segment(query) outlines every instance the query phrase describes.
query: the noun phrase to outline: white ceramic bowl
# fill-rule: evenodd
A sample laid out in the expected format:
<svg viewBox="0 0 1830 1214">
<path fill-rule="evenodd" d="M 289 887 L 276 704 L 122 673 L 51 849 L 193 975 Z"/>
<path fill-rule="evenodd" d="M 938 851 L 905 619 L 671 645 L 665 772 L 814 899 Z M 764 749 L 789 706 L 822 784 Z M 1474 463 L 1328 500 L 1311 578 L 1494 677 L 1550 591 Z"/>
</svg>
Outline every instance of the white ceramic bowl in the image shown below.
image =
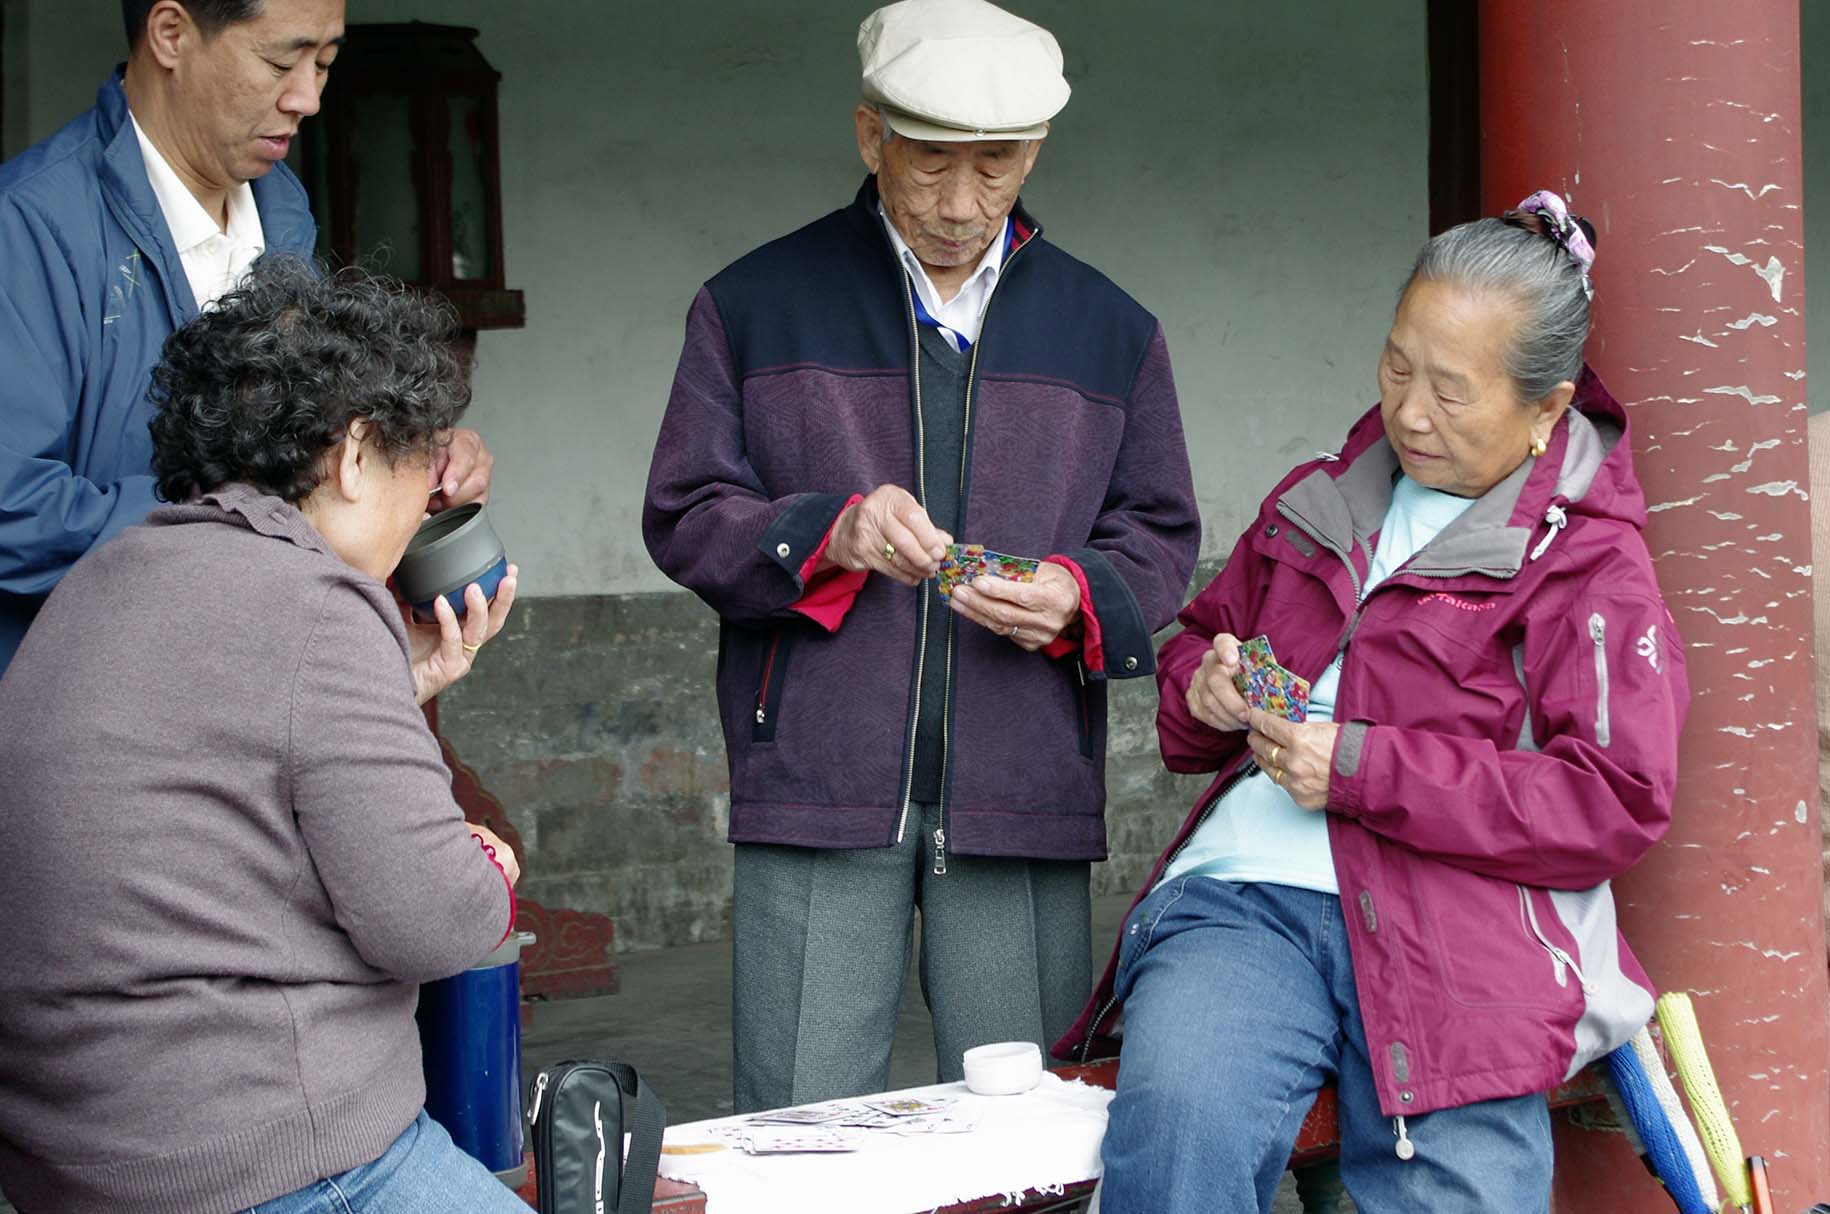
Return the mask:
<svg viewBox="0 0 1830 1214">
<path fill-rule="evenodd" d="M 964 1080 L 969 1090 L 980 1095 L 992 1096 L 1016 1094 L 1030 1090 L 1039 1083 L 1042 1071 L 1041 1051 L 1034 1042 L 1007 1042 L 982 1045 L 965 1051 L 963 1057 Z"/>
</svg>

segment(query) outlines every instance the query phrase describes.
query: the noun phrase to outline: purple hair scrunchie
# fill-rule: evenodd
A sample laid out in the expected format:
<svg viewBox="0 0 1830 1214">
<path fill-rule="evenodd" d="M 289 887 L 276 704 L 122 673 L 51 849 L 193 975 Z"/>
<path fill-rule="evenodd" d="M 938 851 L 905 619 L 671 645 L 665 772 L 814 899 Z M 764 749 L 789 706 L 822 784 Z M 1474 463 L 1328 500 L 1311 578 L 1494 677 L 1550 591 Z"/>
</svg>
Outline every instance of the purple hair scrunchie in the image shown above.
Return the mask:
<svg viewBox="0 0 1830 1214">
<path fill-rule="evenodd" d="M 1539 190 L 1521 201 L 1515 209 L 1521 213 L 1538 215 L 1544 220 L 1549 234 L 1579 266 L 1585 297 L 1593 299 L 1593 290 L 1590 273 L 1596 257 L 1595 249 L 1580 225 L 1571 214 L 1565 200 L 1555 192 L 1548 190 Z"/>
</svg>

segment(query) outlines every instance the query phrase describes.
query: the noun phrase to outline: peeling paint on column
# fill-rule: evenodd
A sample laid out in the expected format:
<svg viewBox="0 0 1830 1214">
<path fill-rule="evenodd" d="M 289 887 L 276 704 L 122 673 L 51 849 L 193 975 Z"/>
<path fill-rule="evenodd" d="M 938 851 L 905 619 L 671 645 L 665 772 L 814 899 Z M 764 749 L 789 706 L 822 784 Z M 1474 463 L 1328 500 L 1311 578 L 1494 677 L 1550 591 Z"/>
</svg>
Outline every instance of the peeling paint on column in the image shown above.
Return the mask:
<svg viewBox="0 0 1830 1214">
<path fill-rule="evenodd" d="M 1767 192 L 1782 188 L 1775 183 L 1768 183 L 1761 186 L 1758 193 L 1755 193 L 1753 187 L 1744 182 L 1729 183 L 1718 178 L 1710 178 L 1712 183 L 1725 188 L 1740 190 L 1746 193 L 1752 199 L 1757 200 L 1765 196 Z"/>
<path fill-rule="evenodd" d="M 1775 303 L 1781 302 L 1783 281 L 1786 271 L 1776 256 L 1770 256 L 1765 264 L 1757 264 L 1747 256 L 1718 245 L 1706 245 L 1704 250 L 1725 256 L 1732 264 L 1739 266 L 1751 266 L 1754 273 L 1766 282 Z"/>
<path fill-rule="evenodd" d="M 1706 395 L 1733 395 L 1742 397 L 1750 404 L 1756 406 L 1781 403 L 1783 398 L 1775 395 L 1761 394 L 1757 395 L 1746 385 L 1736 385 L 1732 386 L 1718 386 L 1703 389 Z"/>
</svg>

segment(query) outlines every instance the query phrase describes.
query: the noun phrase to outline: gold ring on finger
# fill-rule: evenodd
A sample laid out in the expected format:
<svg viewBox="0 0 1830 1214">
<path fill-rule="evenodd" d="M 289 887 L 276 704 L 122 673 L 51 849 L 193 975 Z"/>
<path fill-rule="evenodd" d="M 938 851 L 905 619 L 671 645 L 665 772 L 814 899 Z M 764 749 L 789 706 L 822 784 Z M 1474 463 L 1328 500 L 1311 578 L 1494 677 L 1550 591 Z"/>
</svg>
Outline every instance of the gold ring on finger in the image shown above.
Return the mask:
<svg viewBox="0 0 1830 1214">
<path fill-rule="evenodd" d="M 886 541 L 883 547 L 883 556 L 886 561 L 894 561 L 896 554 L 896 550 L 894 544 Z"/>
<path fill-rule="evenodd" d="M 466 654 L 474 656 L 481 649 L 481 644 L 462 643 L 462 648 Z"/>
<path fill-rule="evenodd" d="M 1272 773 L 1274 784 L 1281 786 L 1281 782 L 1284 772 L 1282 768 L 1273 766 Z"/>
<path fill-rule="evenodd" d="M 1281 768 L 1280 757 L 1282 749 L 1281 745 L 1274 744 L 1269 758 L 1272 768 Z"/>
</svg>

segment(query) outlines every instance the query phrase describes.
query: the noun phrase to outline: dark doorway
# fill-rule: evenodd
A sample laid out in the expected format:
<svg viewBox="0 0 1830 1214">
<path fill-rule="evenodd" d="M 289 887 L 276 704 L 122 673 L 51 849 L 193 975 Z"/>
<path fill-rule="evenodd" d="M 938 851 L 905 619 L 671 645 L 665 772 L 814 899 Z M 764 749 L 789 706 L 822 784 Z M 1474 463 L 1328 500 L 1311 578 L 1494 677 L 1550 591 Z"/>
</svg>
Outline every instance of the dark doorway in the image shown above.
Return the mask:
<svg viewBox="0 0 1830 1214">
<path fill-rule="evenodd" d="M 1479 80 L 1479 5 L 1472 0 L 1427 0 L 1427 41 L 1430 133 L 1429 150 L 1430 234 L 1481 216 Z"/>
<path fill-rule="evenodd" d="M 7 109 L 6 36 L 10 6 L 9 0 L 0 0 L 0 159 L 6 159 L 11 153 L 7 138 L 8 129 L 6 119 Z"/>
</svg>

